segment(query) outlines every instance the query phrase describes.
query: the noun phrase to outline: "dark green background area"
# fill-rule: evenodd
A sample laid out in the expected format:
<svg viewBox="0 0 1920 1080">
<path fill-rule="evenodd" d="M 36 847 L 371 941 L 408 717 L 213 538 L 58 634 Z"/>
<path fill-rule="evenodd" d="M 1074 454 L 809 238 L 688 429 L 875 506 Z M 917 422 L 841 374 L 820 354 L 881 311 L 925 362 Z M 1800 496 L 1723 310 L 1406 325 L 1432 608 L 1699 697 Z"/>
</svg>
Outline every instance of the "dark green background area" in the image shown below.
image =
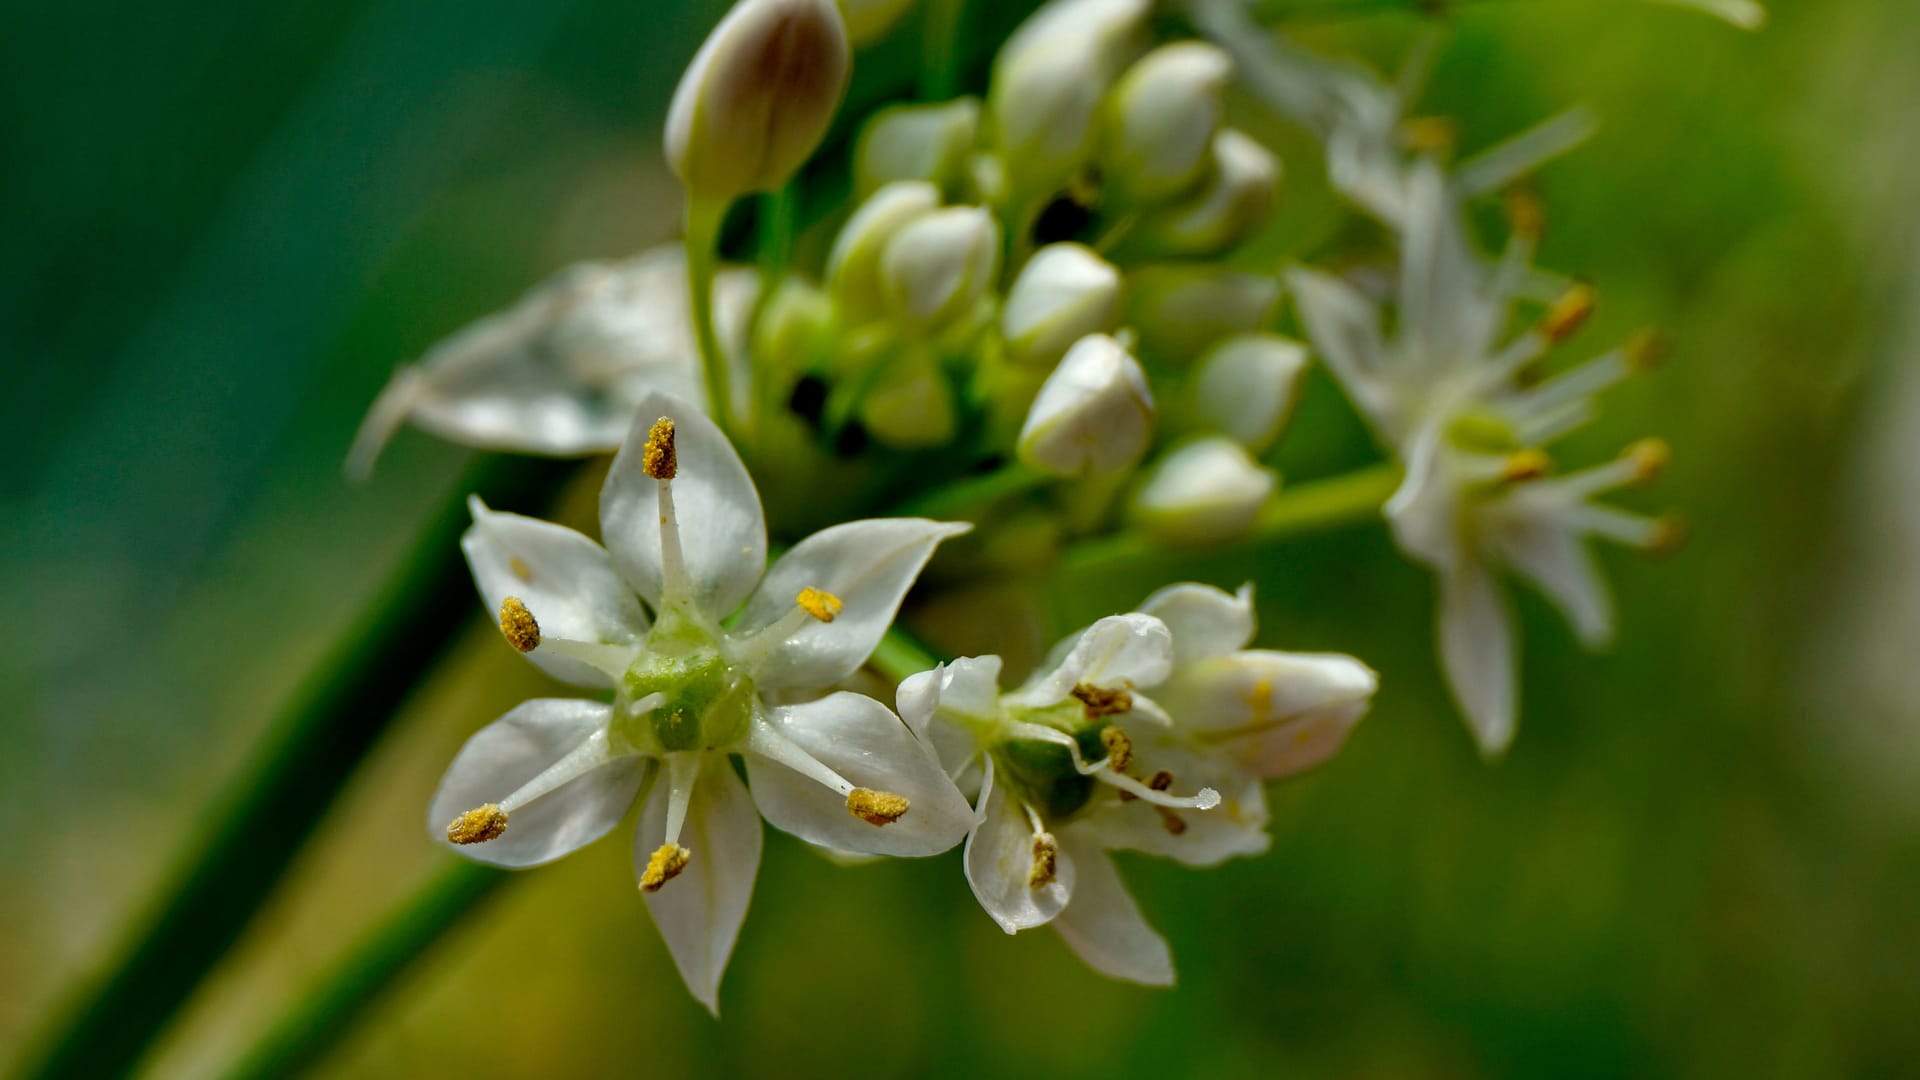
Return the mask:
<svg viewBox="0 0 1920 1080">
<path fill-rule="evenodd" d="M 1263 646 L 1351 651 L 1384 673 L 1377 707 L 1331 767 L 1274 791 L 1274 851 L 1205 872 L 1127 857 L 1122 870 L 1175 950 L 1180 987 L 1146 991 L 1092 976 L 1046 931 L 1005 938 L 973 904 L 955 856 L 842 870 L 774 832 L 715 1024 L 684 992 L 636 896 L 624 837 L 526 877 L 422 966 L 328 1062 L 338 1075 L 1410 1075 L 1904 1075 L 1920 1055 L 1920 675 L 1920 519 L 1901 504 L 1920 492 L 1914 305 L 1920 294 L 1920 140 L 1912 123 L 1920 11 L 1902 0 L 1777 0 L 1763 34 L 1629 0 L 1509 0 L 1461 4 L 1421 112 L 1454 115 L 1470 150 L 1578 101 L 1602 118 L 1599 136 L 1539 178 L 1551 215 L 1542 263 L 1597 282 L 1603 306 L 1567 359 L 1655 323 L 1675 340 L 1668 367 L 1622 389 L 1564 457 L 1597 461 L 1645 433 L 1671 441 L 1675 467 L 1636 507 L 1684 509 L 1693 541 L 1668 561 L 1604 552 L 1621 608 L 1619 645 L 1593 657 L 1533 595 L 1518 596 L 1526 631 L 1524 718 L 1516 748 L 1497 768 L 1480 762 L 1433 669 L 1429 584 L 1375 526 L 1247 553 L 1175 559 L 1122 579 L 1057 580 L 1049 593 L 1056 630 L 1126 606 L 1171 577 L 1258 585 Z M 360 413 L 394 366 L 571 260 L 622 255 L 674 234 L 680 193 L 658 164 L 658 127 L 673 81 L 721 4 L 397 0 L 266 5 L 216 1 L 174 8 L 10 6 L 0 56 L 0 590 L 8 638 L 0 663 L 0 1045 L 12 1049 L 75 981 L 93 971 L 274 710 L 366 600 L 469 457 L 419 434 L 402 434 L 367 487 L 346 486 L 338 466 Z M 220 1064 L 372 918 L 438 864 L 419 820 L 437 775 L 465 735 L 517 699 L 558 691 L 497 646 L 476 604 L 470 641 L 421 691 L 280 896 L 153 1063 L 162 1075 L 197 1075 Z M 1298 480 L 1370 460 L 1372 449 L 1329 385 L 1316 380 L 1279 461 Z M 1303 0 L 1296 32 L 1316 47 L 1391 64 L 1426 24 L 1404 12 L 1333 18 Z M 1343 235 L 1308 146 L 1293 138 L 1279 236 L 1306 251 Z M 912 69 L 911 28 L 859 68 L 869 89 Z"/>
</svg>

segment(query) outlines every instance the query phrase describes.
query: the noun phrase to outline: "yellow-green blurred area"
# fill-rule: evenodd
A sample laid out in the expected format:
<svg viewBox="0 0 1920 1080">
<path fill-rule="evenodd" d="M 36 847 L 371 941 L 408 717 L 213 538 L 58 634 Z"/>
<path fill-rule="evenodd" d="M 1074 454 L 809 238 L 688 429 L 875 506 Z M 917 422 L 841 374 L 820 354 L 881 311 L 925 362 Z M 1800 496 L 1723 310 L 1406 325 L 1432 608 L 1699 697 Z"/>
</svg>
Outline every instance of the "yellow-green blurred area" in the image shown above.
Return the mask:
<svg viewBox="0 0 1920 1080">
<path fill-rule="evenodd" d="M 634 889 L 628 830 L 517 881 L 424 960 L 325 1063 L 340 1076 L 1009 1075 L 1076 1076 L 1903 1075 L 1920 1052 L 1920 370 L 1920 127 L 1920 8 L 1904 0 L 1771 0 L 1772 24 L 1754 36 L 1678 8 L 1613 0 L 1459 3 L 1420 113 L 1456 117 L 1463 148 L 1483 147 L 1576 101 L 1592 106 L 1601 132 L 1538 178 L 1550 214 L 1541 263 L 1597 283 L 1601 309 L 1564 361 L 1653 323 L 1675 344 L 1667 367 L 1622 389 L 1563 455 L 1577 465 L 1652 433 L 1672 442 L 1675 466 L 1636 506 L 1685 511 L 1692 542 L 1665 562 L 1606 551 L 1622 612 L 1618 646 L 1589 656 L 1538 598 L 1525 594 L 1524 709 L 1516 748 L 1490 768 L 1451 709 L 1433 662 L 1430 583 L 1374 525 L 1264 550 L 1169 558 L 1130 575 L 1049 579 L 1049 635 L 1132 604 L 1166 580 L 1257 583 L 1262 646 L 1353 652 L 1384 674 L 1377 705 L 1340 758 L 1311 777 L 1274 788 L 1273 851 L 1207 871 L 1123 856 L 1122 870 L 1176 954 L 1178 988 L 1142 990 L 1089 973 L 1049 931 L 1003 936 L 968 893 L 957 855 L 842 869 L 774 831 L 715 1022 L 685 993 Z M 8 1058 L 83 979 L 97 975 L 278 708 L 370 598 L 471 456 L 416 432 L 401 435 L 368 486 L 347 486 L 339 466 L 360 414 L 394 366 L 572 260 L 623 256 L 675 233 L 680 194 L 658 162 L 658 130 L 675 78 L 723 4 L 643 0 L 348 0 L 270 4 L 214 0 L 190 5 L 10 6 L 0 74 L 1 351 L 0 567 L 0 1045 Z M 155 1075 L 201 1075 L 224 1064 L 378 915 L 450 858 L 431 844 L 422 815 L 438 775 L 464 737 L 520 699 L 565 693 L 498 643 L 476 602 L 466 641 L 422 687 L 259 921 L 149 1063 Z M 1291 479 L 1332 473 L 1375 455 L 1344 403 L 1319 379 L 1278 459 Z M 1304 16 L 1290 28 L 1313 47 L 1391 67 L 1431 21 L 1392 12 Z M 1289 134 L 1281 233 L 1330 250 L 1343 233 L 1309 144 Z M 979 643 L 1002 611 L 980 583 L 920 611 L 916 628 L 936 644 Z M 913 21 L 859 75 L 911 87 Z"/>
</svg>

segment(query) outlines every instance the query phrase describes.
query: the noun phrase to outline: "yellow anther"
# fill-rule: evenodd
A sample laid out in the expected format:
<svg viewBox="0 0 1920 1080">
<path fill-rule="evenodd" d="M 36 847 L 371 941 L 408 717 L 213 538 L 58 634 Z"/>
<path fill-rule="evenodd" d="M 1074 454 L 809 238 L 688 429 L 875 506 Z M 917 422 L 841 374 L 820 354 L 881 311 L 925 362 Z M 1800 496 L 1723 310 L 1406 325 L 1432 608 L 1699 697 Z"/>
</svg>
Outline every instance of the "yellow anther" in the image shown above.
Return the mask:
<svg viewBox="0 0 1920 1080">
<path fill-rule="evenodd" d="M 1028 884 L 1030 889 L 1039 889 L 1051 884 L 1055 880 L 1057 869 L 1058 847 L 1054 837 L 1049 833 L 1042 832 L 1034 836 L 1032 847 L 1032 862 L 1029 875 Z"/>
<path fill-rule="evenodd" d="M 1654 480 L 1665 470 L 1671 459 L 1671 449 L 1664 440 L 1657 438 L 1647 438 L 1632 444 L 1623 455 L 1632 463 L 1636 483 L 1648 483 Z"/>
<path fill-rule="evenodd" d="M 1545 475 L 1551 470 L 1552 461 L 1543 451 L 1536 449 L 1525 449 L 1509 455 L 1502 468 L 1501 479 L 1512 484 L 1537 479 Z"/>
<path fill-rule="evenodd" d="M 1545 206 L 1535 189 L 1529 184 L 1522 182 L 1508 187 L 1503 193 L 1503 206 L 1509 226 L 1515 234 L 1537 240 L 1544 232 L 1546 216 Z"/>
<path fill-rule="evenodd" d="M 1584 283 L 1576 283 L 1549 306 L 1539 322 L 1538 330 L 1551 344 L 1564 341 L 1579 329 L 1593 312 L 1597 298 L 1596 290 Z"/>
<path fill-rule="evenodd" d="M 658 892 L 664 884 L 680 874 L 688 864 L 691 854 L 688 849 L 676 843 L 666 843 L 653 852 L 640 879 L 640 888 L 646 893 Z"/>
<path fill-rule="evenodd" d="M 642 452 L 642 468 L 648 476 L 657 480 L 671 480 L 677 475 L 677 459 L 675 443 L 675 424 L 671 418 L 661 417 L 653 423 Z"/>
<path fill-rule="evenodd" d="M 1130 694 L 1124 690 L 1108 689 L 1082 683 L 1076 686 L 1070 692 L 1071 696 L 1080 701 L 1084 705 L 1087 718 L 1094 719 L 1125 713 L 1131 710 L 1133 703 Z"/>
<path fill-rule="evenodd" d="M 1623 348 L 1625 360 L 1630 369 L 1636 371 L 1646 371 L 1656 368 L 1663 362 L 1668 351 L 1668 344 L 1665 338 L 1655 330 L 1648 328 L 1635 332 L 1628 340 Z"/>
<path fill-rule="evenodd" d="M 481 843 L 497 838 L 507 829 L 508 814 L 496 804 L 488 803 L 462 814 L 447 826 L 447 837 L 450 842 L 461 845 Z"/>
<path fill-rule="evenodd" d="M 1124 772 L 1131 763 L 1133 750 L 1131 741 L 1124 731 L 1115 726 L 1110 725 L 1100 731 L 1100 739 L 1108 754 L 1109 765 L 1116 772 Z"/>
<path fill-rule="evenodd" d="M 832 623 L 844 606 L 842 602 L 836 595 L 811 587 L 801 589 L 796 598 L 796 602 L 801 609 L 814 618 L 824 623 Z"/>
<path fill-rule="evenodd" d="M 1445 154 L 1451 152 L 1457 142 L 1457 124 L 1449 117 L 1433 116 L 1427 117 L 1409 118 L 1400 125 L 1399 138 L 1404 148 L 1415 153 Z"/>
<path fill-rule="evenodd" d="M 1645 543 L 1643 550 L 1651 556 L 1662 557 L 1675 553 L 1687 541 L 1688 529 L 1685 520 L 1676 513 L 1669 513 L 1656 522 Z"/>
<path fill-rule="evenodd" d="M 850 813 L 874 826 L 883 826 L 895 822 L 909 810 L 910 802 L 905 796 L 866 788 L 856 788 L 846 797 L 846 806 Z"/>
<path fill-rule="evenodd" d="M 540 628 L 534 616 L 519 598 L 510 596 L 503 599 L 499 612 L 499 627 L 506 640 L 522 653 L 530 653 L 540 646 L 541 638 Z"/>
<path fill-rule="evenodd" d="M 520 556 L 515 555 L 508 558 L 508 569 L 521 583 L 531 583 L 533 575 L 530 567 Z"/>
</svg>

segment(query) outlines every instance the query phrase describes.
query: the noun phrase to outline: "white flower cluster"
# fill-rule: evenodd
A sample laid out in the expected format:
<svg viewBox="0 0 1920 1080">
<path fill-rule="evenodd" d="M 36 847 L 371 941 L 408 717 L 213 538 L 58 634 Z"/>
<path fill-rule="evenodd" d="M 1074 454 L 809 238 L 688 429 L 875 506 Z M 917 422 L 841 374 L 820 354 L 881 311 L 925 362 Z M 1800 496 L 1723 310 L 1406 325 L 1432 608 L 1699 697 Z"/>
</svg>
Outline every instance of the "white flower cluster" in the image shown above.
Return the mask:
<svg viewBox="0 0 1920 1080">
<path fill-rule="evenodd" d="M 1003 692 L 999 656 L 960 657 L 919 672 L 895 668 L 897 710 L 844 688 L 885 642 L 904 598 L 941 545 L 974 527 L 920 517 L 866 518 L 845 478 L 890 475 L 912 504 L 986 478 L 984 498 L 1023 497 L 1021 512 L 978 515 L 968 551 L 1042 573 L 1066 543 L 1119 535 L 1160 550 L 1243 541 L 1300 514 L 1269 462 L 1316 357 L 1379 438 L 1399 490 L 1374 502 L 1402 549 L 1436 574 L 1442 667 L 1485 754 L 1504 751 L 1516 728 L 1516 643 L 1497 568 L 1538 585 L 1592 645 L 1609 636 L 1614 618 L 1585 539 L 1664 547 L 1675 527 L 1591 500 L 1660 471 L 1665 445 L 1643 440 L 1614 462 L 1555 478 L 1543 447 L 1594 416 L 1596 395 L 1653 359 L 1648 337 L 1551 376 L 1541 368 L 1593 308 L 1593 290 L 1532 266 L 1538 208 L 1517 200 L 1504 253 L 1488 259 L 1471 242 L 1464 209 L 1581 140 L 1589 123 L 1576 111 L 1449 169 L 1443 139 L 1404 119 L 1408 89 L 1296 48 L 1230 0 L 1193 0 L 1189 13 L 1203 40 L 1157 41 L 1152 0 L 1051 0 L 999 48 L 984 97 L 885 107 L 865 119 L 852 146 L 853 203 L 783 249 L 825 254 L 770 277 L 713 260 L 721 215 L 739 198 L 786 187 L 818 149 L 845 93 L 854 49 L 890 32 L 907 0 L 739 0 L 692 61 L 667 118 L 665 155 L 689 193 L 686 248 L 571 269 L 402 370 L 372 410 L 350 463 L 361 472 L 403 421 L 475 446 L 560 456 L 617 451 L 599 501 L 601 539 L 475 503 L 464 551 L 505 639 L 542 669 L 592 696 L 526 702 L 471 738 L 434 796 L 429 825 L 465 855 L 510 868 L 549 862 L 602 836 L 641 803 L 634 858 L 641 891 L 690 989 L 710 1008 L 747 907 L 767 822 L 829 852 L 926 857 L 965 843 L 965 876 L 984 909 L 1008 933 L 1050 923 L 1093 969 L 1146 984 L 1172 982 L 1170 953 L 1129 896 L 1106 852 L 1131 849 L 1202 867 L 1267 849 L 1265 785 L 1326 762 L 1370 706 L 1378 677 L 1353 657 L 1255 650 L 1251 591 L 1176 584 L 1065 639 L 1019 688 Z M 1392 241 L 1398 273 L 1348 274 L 1279 262 L 1251 245 L 1275 210 L 1282 165 L 1272 148 L 1227 120 L 1234 87 L 1324 144 L 1330 184 Z M 748 464 L 803 482 L 814 520 L 841 520 L 769 559 L 767 520 Z M 1278 333 L 1290 308 L 1308 343 Z"/>
</svg>

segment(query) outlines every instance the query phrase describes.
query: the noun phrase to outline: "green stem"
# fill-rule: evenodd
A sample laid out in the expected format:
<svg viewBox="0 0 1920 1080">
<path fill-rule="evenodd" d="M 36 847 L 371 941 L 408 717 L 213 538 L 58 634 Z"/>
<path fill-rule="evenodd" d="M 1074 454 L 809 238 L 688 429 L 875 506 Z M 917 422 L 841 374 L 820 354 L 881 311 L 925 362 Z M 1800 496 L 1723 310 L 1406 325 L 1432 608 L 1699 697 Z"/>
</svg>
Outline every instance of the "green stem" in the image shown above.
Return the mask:
<svg viewBox="0 0 1920 1080">
<path fill-rule="evenodd" d="M 281 1015 L 261 1040 L 227 1074 L 229 1080 L 265 1080 L 299 1074 L 321 1061 L 360 1017 L 392 991 L 404 974 L 440 940 L 476 913 L 514 877 L 509 873 L 460 860 L 444 867 L 351 949 L 344 959 L 310 985 L 294 1007 Z"/>
<path fill-rule="evenodd" d="M 422 679 L 474 617 L 473 589 L 467 569 L 453 553 L 468 522 L 463 496 L 470 490 L 505 506 L 545 505 L 559 489 L 570 465 L 533 459 L 488 457 L 480 462 L 412 548 L 406 560 L 329 660 L 320 664 L 266 733 L 252 762 L 234 777 L 203 826 L 200 839 L 175 865 L 158 902 L 133 923 L 117 965 L 104 981 L 92 986 L 20 1074 L 46 1078 L 115 1076 L 130 1072 L 208 972 L 226 955 L 327 812 L 360 762 Z"/>
<path fill-rule="evenodd" d="M 959 25 L 966 0 L 927 0 L 922 38 L 923 49 L 920 76 L 919 97 L 924 101 L 945 101 L 955 96 L 958 84 Z"/>
<path fill-rule="evenodd" d="M 1375 518 L 1400 482 L 1401 470 L 1396 462 L 1383 462 L 1339 476 L 1284 488 L 1263 508 L 1253 527 L 1230 544 L 1236 548 L 1256 547 L 1290 537 L 1349 526 Z M 1191 548 L 1169 547 L 1134 528 L 1075 546 L 1064 559 L 1068 570 L 1079 573 L 1106 572 L 1125 565 L 1191 553 Z"/>
<path fill-rule="evenodd" d="M 1053 477 L 1020 463 L 1011 463 L 989 472 L 965 477 L 903 501 L 891 510 L 887 516 L 912 516 L 942 519 L 965 517 L 964 512 L 981 504 L 1025 493 L 1039 488 L 1052 481 Z"/>
<path fill-rule="evenodd" d="M 716 272 L 719 235 L 727 207 L 725 203 L 712 203 L 689 196 L 684 237 L 691 306 L 691 317 L 704 371 L 712 418 L 721 429 L 739 441 L 742 426 L 735 414 L 729 360 L 721 347 L 715 328 L 713 309 L 713 289 Z"/>
</svg>

